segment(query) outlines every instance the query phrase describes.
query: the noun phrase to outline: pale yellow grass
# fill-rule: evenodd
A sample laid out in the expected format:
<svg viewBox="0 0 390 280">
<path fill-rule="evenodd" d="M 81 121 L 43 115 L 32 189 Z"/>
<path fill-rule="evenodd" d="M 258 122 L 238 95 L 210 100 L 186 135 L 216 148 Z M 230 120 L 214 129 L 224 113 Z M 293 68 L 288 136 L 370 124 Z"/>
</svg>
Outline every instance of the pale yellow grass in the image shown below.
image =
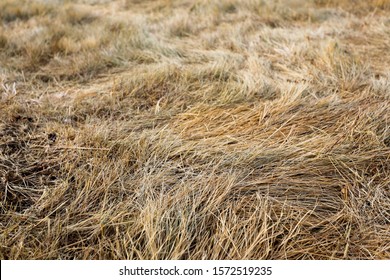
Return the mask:
<svg viewBox="0 0 390 280">
<path fill-rule="evenodd" d="M 390 37 L 390 1 L 272 0 L 127 1 L 81 0 L 75 1 L 5 0 L 0 2 L 0 258 L 5 259 L 390 259 L 390 253 Z"/>
</svg>

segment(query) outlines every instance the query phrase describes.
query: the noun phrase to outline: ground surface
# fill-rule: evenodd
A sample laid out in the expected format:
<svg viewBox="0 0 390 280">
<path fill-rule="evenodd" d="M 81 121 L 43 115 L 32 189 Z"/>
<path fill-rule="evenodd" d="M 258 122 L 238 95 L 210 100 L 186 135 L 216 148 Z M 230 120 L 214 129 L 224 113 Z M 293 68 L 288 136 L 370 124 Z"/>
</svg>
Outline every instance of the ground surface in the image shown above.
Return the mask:
<svg viewBox="0 0 390 280">
<path fill-rule="evenodd" d="M 339 259 L 390 259 L 390 1 L 272 0 L 179 1 L 169 0 L 147 1 L 86 1 L 2 0 L 0 6 L 0 256 L 4 259 Z"/>
</svg>

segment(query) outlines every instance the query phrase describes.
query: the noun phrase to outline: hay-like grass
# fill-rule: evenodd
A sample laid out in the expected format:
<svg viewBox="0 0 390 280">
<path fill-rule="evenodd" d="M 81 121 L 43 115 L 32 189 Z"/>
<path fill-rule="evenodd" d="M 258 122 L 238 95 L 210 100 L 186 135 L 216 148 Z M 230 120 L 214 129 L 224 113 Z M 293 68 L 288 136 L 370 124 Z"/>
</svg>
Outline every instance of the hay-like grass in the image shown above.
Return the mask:
<svg viewBox="0 0 390 280">
<path fill-rule="evenodd" d="M 177 1 L 173 0 L 82 1 L 4 0 L 0 5 L 0 259 L 390 259 L 390 56 L 386 54 L 390 48 L 390 1 L 270 0 Z"/>
</svg>

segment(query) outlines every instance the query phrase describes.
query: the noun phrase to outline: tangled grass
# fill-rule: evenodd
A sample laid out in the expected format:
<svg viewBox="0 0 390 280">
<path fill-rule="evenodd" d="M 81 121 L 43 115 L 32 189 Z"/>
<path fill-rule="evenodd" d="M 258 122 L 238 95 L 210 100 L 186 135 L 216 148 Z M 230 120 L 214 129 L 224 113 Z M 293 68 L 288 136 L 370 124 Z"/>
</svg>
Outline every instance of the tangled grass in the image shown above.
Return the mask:
<svg viewBox="0 0 390 280">
<path fill-rule="evenodd" d="M 390 259 L 390 253 L 390 36 L 390 1 L 272 0 L 201 0 L 109 1 L 103 0 L 49 1 L 3 0 L 0 4 L 0 256 L 4 259 Z"/>
</svg>

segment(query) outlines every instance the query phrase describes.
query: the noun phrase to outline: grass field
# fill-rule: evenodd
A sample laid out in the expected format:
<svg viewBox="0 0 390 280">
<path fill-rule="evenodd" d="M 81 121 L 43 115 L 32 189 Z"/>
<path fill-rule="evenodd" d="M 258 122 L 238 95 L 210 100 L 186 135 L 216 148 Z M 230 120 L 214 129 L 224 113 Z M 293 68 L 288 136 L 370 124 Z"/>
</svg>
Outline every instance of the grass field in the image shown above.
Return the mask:
<svg viewBox="0 0 390 280">
<path fill-rule="evenodd" d="M 77 0 L 1 0 L 0 5 L 0 259 L 390 259 L 390 0 L 291 0 L 183 0 Z"/>
</svg>

